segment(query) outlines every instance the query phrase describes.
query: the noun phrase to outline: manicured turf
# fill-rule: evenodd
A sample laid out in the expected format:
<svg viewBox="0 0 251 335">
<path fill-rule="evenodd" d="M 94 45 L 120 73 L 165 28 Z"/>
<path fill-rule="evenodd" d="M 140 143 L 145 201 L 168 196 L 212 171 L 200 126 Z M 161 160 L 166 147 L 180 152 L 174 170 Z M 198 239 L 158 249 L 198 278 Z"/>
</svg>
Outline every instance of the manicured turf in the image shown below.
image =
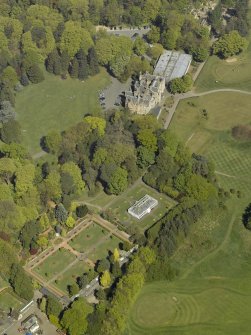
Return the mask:
<svg viewBox="0 0 251 335">
<path fill-rule="evenodd" d="M 196 81 L 195 84 L 196 91 L 201 92 L 215 89 L 228 88 L 240 89 L 244 90 L 249 91 L 251 90 L 251 51 L 250 51 L 233 58 L 234 62 L 229 62 L 225 60 L 222 60 L 215 56 L 210 57 L 201 72 L 200 75 Z"/>
<path fill-rule="evenodd" d="M 35 153 L 40 151 L 40 141 L 41 137 L 47 134 L 51 130 L 57 130 L 61 131 L 75 124 L 82 119 L 84 115 L 88 113 L 95 114 L 100 112 L 100 107 L 98 101 L 98 91 L 108 85 L 110 79 L 106 72 L 102 69 L 101 73 L 83 82 L 69 78 L 63 81 L 60 77 L 45 73 L 46 78 L 42 83 L 30 85 L 17 94 L 16 99 L 16 107 L 17 119 L 20 123 L 23 131 L 24 146 L 28 147 L 31 153 Z"/>
<path fill-rule="evenodd" d="M 164 335 L 168 334 L 191 335 L 198 334 L 213 335 L 244 335 L 249 334 L 250 324 L 250 317 L 247 312 L 251 307 L 251 288 L 250 284 L 251 268 L 250 260 L 251 252 L 251 234 L 245 230 L 241 223 L 240 209 L 246 205 L 247 201 L 243 200 L 239 203 L 233 198 L 228 205 L 229 211 L 219 216 L 215 215 L 211 219 L 207 216 L 204 221 L 199 222 L 189 238 L 185 248 L 174 255 L 173 260 L 180 272 L 179 276 L 172 282 L 163 281 L 145 285 L 130 313 L 126 335 Z M 204 229 L 207 234 L 208 244 L 192 245 L 195 235 Z"/>
<path fill-rule="evenodd" d="M 222 60 L 215 56 L 209 58 L 198 78 L 195 83 L 196 91 L 200 92 L 214 89 L 225 88 L 230 88 L 239 89 L 247 91 L 251 91 L 251 44 L 250 42 L 248 49 L 244 52 L 237 56 L 227 61 L 226 60 Z M 251 33 L 248 41 L 251 42 Z M 251 16 L 251 10 L 249 15 Z"/>
<path fill-rule="evenodd" d="M 69 243 L 74 249 L 80 252 L 86 252 L 90 247 L 94 247 L 100 240 L 106 237 L 109 233 L 109 232 L 95 223 L 93 223 L 85 229 L 76 237 L 71 241 Z"/>
<path fill-rule="evenodd" d="M 206 155 L 214 162 L 218 178 L 220 185 L 226 188 L 233 188 L 238 189 L 245 193 L 249 192 L 251 188 L 251 174 L 250 170 L 251 162 L 251 157 L 250 152 L 251 148 L 251 144 L 235 141 L 231 135 L 231 128 L 236 125 L 241 124 L 250 124 L 251 120 L 250 112 L 251 96 L 237 93 L 217 93 L 185 100 L 180 103 L 171 124 L 171 128 L 187 145 L 192 151 Z M 207 109 L 209 120 L 205 120 L 202 115 L 202 109 Z"/>
<path fill-rule="evenodd" d="M 117 197 L 114 201 L 110 203 L 109 208 L 114 212 L 121 223 L 127 225 L 137 225 L 142 231 L 148 228 L 161 218 L 175 203 L 175 202 L 163 194 L 162 194 L 147 186 L 142 182 L 135 187 L 133 187 L 121 195 Z M 148 214 L 139 220 L 134 218 L 127 212 L 128 208 L 132 206 L 135 202 L 142 198 L 142 197 L 147 194 L 158 200 L 158 206 L 154 208 L 150 214 Z"/>
<path fill-rule="evenodd" d="M 5 287 L 8 287 L 9 285 L 10 284 L 1 277 L 0 278 L 0 290 Z"/>
<path fill-rule="evenodd" d="M 106 258 L 109 254 L 109 253 L 114 251 L 115 247 L 119 249 L 119 245 L 122 241 L 118 238 L 114 236 L 110 236 L 96 247 L 90 251 L 89 255 L 88 253 L 88 258 L 94 262 L 94 263 L 98 260 Z"/>
<path fill-rule="evenodd" d="M 65 249 L 62 249 L 57 251 L 46 259 L 41 264 L 34 268 L 35 269 L 33 270 L 46 279 L 50 279 L 56 275 L 60 272 L 63 271 L 66 266 L 73 262 L 76 258 L 77 257 L 70 252 Z"/>
<path fill-rule="evenodd" d="M 2 310 L 6 312 L 10 312 L 10 308 L 17 310 L 18 310 L 23 306 L 23 302 L 18 299 L 14 293 L 10 293 L 9 290 L 4 290 L 4 291 L 0 293 L 0 310 Z"/>
<path fill-rule="evenodd" d="M 57 283 L 54 283 L 54 285 L 64 292 L 68 293 L 68 286 L 74 284 L 72 283 L 76 283 L 77 278 L 79 277 L 89 270 L 91 268 L 83 261 L 79 261 L 75 264 L 68 270 L 62 275 L 57 278 Z"/>
</svg>

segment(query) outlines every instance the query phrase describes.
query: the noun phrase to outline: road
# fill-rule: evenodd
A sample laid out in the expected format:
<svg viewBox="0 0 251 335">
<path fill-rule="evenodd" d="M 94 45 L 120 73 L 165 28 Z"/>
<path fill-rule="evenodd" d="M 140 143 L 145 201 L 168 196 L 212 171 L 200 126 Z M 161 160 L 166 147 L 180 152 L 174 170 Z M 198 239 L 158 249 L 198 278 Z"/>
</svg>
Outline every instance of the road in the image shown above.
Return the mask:
<svg viewBox="0 0 251 335">
<path fill-rule="evenodd" d="M 107 33 L 119 36 L 126 36 L 131 38 L 136 34 L 141 38 L 150 31 L 150 28 L 145 28 L 141 27 L 143 28 L 137 28 L 133 29 L 127 28 L 119 29 L 113 30 L 115 29 L 106 29 Z"/>
</svg>

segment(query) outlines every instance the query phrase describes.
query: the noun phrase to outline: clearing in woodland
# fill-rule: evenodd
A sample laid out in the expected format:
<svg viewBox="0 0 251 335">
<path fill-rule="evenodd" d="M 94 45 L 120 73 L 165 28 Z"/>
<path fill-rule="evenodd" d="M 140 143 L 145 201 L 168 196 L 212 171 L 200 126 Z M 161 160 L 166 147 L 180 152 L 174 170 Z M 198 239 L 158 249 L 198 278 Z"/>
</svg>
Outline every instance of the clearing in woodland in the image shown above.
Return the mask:
<svg viewBox="0 0 251 335">
<path fill-rule="evenodd" d="M 63 80 L 59 77 L 45 72 L 45 81 L 35 85 L 30 85 L 17 94 L 16 99 L 16 107 L 17 119 L 21 125 L 24 144 L 30 151 L 33 154 L 41 150 L 40 145 L 41 138 L 46 135 L 49 131 L 54 130 L 61 131 L 81 121 L 85 114 L 99 114 L 101 108 L 98 102 L 98 92 L 109 84 L 110 80 L 109 76 L 105 70 L 101 68 L 101 72 L 95 76 L 91 77 L 83 82 L 79 80 L 70 78 Z"/>
</svg>

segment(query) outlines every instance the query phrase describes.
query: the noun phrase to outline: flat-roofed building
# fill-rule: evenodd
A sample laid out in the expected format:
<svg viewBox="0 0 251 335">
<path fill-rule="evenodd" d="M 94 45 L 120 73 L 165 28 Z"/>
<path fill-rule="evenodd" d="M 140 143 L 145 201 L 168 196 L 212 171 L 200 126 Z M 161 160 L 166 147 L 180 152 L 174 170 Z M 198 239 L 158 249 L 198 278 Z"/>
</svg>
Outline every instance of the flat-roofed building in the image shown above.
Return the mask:
<svg viewBox="0 0 251 335">
<path fill-rule="evenodd" d="M 158 205 L 158 201 L 152 197 L 146 194 L 145 196 L 140 199 L 140 200 L 135 202 L 135 204 L 128 209 L 128 213 L 132 215 L 134 217 L 138 219 L 140 219 L 145 215 L 150 213 L 152 209 Z"/>
<path fill-rule="evenodd" d="M 164 77 L 167 84 L 170 80 L 177 78 L 180 78 L 184 76 L 188 71 L 192 60 L 192 56 L 187 54 L 182 53 L 175 51 L 166 50 L 159 58 L 159 59 L 155 67 L 153 74 L 155 75 Z"/>
</svg>

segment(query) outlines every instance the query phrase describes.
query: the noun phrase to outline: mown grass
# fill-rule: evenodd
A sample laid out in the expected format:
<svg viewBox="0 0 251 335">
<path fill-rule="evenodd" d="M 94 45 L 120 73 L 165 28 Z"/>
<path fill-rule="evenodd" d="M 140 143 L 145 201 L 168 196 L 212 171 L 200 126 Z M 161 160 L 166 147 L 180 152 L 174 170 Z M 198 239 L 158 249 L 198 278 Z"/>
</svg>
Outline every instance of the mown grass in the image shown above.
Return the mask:
<svg viewBox="0 0 251 335">
<path fill-rule="evenodd" d="M 77 282 L 77 278 L 81 276 L 89 270 L 91 268 L 83 261 L 79 261 L 75 264 L 69 269 L 64 273 L 58 277 L 54 283 L 54 285 L 64 292 L 67 293 L 68 293 L 68 287 L 73 284 Z"/>
<path fill-rule="evenodd" d="M 104 259 L 108 257 L 110 255 L 109 254 L 113 253 L 113 252 L 115 248 L 119 249 L 119 246 L 122 241 L 120 239 L 113 235 L 111 235 L 101 242 L 96 246 L 94 244 L 94 248 L 89 252 L 87 257 L 95 263 L 98 260 Z"/>
<path fill-rule="evenodd" d="M 232 62 L 230 61 L 220 59 L 216 56 L 209 57 L 203 69 L 200 74 L 195 83 L 195 88 L 197 92 L 201 92 L 215 89 L 228 88 L 238 89 L 247 91 L 251 91 L 251 33 L 248 38 L 249 40 L 249 46 L 247 50 L 239 55 L 232 58 Z M 250 23 L 251 21 L 251 10 L 250 12 Z"/>
<path fill-rule="evenodd" d="M 247 312 L 251 307 L 251 289 L 250 285 L 251 265 L 249 261 L 251 254 L 251 235 L 246 231 L 241 222 L 240 209 L 245 207 L 247 199 L 237 203 L 236 199 L 232 199 L 228 204 L 229 211 L 221 214 L 217 220 L 217 215 L 210 219 L 210 216 L 198 223 L 182 250 L 178 250 L 172 260 L 179 270 L 179 276 L 172 282 L 156 282 L 145 285 L 130 312 L 126 334 L 135 335 L 175 334 L 184 335 L 204 334 L 209 335 L 213 334 L 222 335 L 245 335 L 249 333 L 250 325 L 250 318 Z M 196 241 L 201 243 L 193 244 L 195 235 L 199 231 L 204 231 L 204 237 L 201 233 L 201 240 L 197 234 Z M 207 238 L 208 244 L 204 243 Z"/>
<path fill-rule="evenodd" d="M 69 243 L 74 249 L 82 253 L 87 252 L 90 247 L 94 247 L 99 241 L 103 239 L 108 235 L 108 231 L 100 227 L 98 224 L 93 223 L 85 229 L 80 233 L 72 240 Z"/>
<path fill-rule="evenodd" d="M 158 192 L 150 187 L 141 182 L 135 187 L 133 187 L 118 197 L 112 202 L 110 204 L 108 208 L 111 209 L 119 221 L 127 226 L 132 225 L 137 225 L 140 229 L 144 231 L 158 221 L 175 203 L 174 201 L 165 195 Z M 147 194 L 158 200 L 158 204 L 150 213 L 146 215 L 140 220 L 132 217 L 127 211 L 134 203 L 142 198 Z"/>
<path fill-rule="evenodd" d="M 10 312 L 10 309 L 18 310 L 23 306 L 24 302 L 19 299 L 14 293 L 7 289 L 0 293 L 0 311 L 9 312 Z"/>
<path fill-rule="evenodd" d="M 75 124 L 81 120 L 85 114 L 96 114 L 100 113 L 100 106 L 98 102 L 98 91 L 108 85 L 110 80 L 108 75 L 103 68 L 98 75 L 91 77 L 83 82 L 78 80 L 69 78 L 63 81 L 60 77 L 45 73 L 45 80 L 38 84 L 34 84 L 30 85 L 17 94 L 16 99 L 16 106 L 17 120 L 21 123 L 24 144 L 30 151 L 33 154 L 41 150 L 40 145 L 40 141 L 41 137 L 46 135 L 51 130 L 56 130 L 61 131 Z"/>
<path fill-rule="evenodd" d="M 76 259 L 76 256 L 71 253 L 71 252 L 67 250 L 62 248 L 46 258 L 43 262 L 36 267 L 34 269 L 35 272 L 42 276 L 46 281 L 46 279 L 48 280 L 52 278 L 62 271 L 71 263 Z"/>
<path fill-rule="evenodd" d="M 232 127 L 241 124 L 251 124 L 251 119 L 250 112 L 251 96 L 238 93 L 216 93 L 185 100 L 180 102 L 171 125 L 171 129 L 184 141 L 191 151 L 205 155 L 214 162 L 217 175 L 220 185 L 227 189 L 232 188 L 240 190 L 244 195 L 249 193 L 251 188 L 251 174 L 250 170 L 251 162 L 251 157 L 250 153 L 251 147 L 251 142 L 247 143 L 237 141 L 232 137 L 231 132 Z M 202 109 L 206 109 L 208 114 L 208 121 L 202 116 Z"/>
<path fill-rule="evenodd" d="M 241 216 L 251 197 L 251 144 L 234 140 L 231 135 L 231 128 L 238 124 L 251 124 L 250 111 L 251 97 L 243 94 L 227 93 L 218 93 L 182 101 L 178 107 L 170 128 L 181 138 L 192 151 L 208 156 L 215 164 L 219 184 L 226 189 L 234 188 L 241 191 L 243 198 L 239 198 L 233 193 L 227 203 L 227 211 L 219 210 L 208 213 L 193 226 L 188 238 L 180 244 L 178 249 L 172 258 L 172 263 L 178 270 L 178 276 L 171 282 L 165 281 L 146 284 L 137 299 L 130 313 L 127 326 L 126 335 L 192 335 L 196 334 L 211 335 L 247 335 L 250 331 L 250 317 L 248 312 L 251 308 L 251 288 L 250 284 L 251 270 L 251 233 L 244 228 L 242 224 Z M 208 120 L 202 117 L 202 109 L 208 110 Z"/>
</svg>

